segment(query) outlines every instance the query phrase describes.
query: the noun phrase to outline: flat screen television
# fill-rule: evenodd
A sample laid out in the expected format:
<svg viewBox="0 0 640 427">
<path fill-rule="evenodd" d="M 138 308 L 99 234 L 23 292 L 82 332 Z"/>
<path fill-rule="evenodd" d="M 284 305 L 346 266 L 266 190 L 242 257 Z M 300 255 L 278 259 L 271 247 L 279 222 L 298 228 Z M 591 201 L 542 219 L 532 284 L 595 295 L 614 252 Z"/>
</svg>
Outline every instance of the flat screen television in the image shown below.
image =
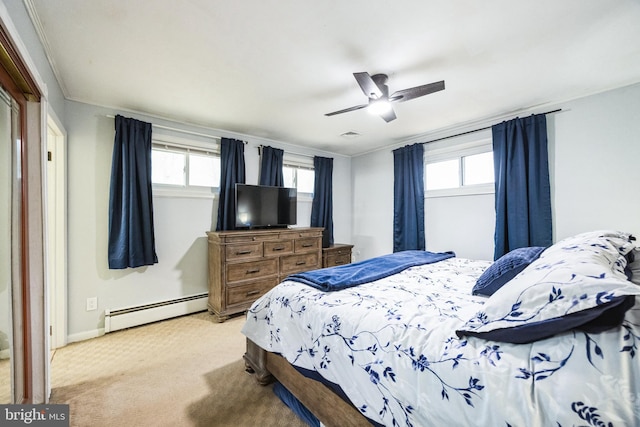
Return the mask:
<svg viewBox="0 0 640 427">
<path fill-rule="evenodd" d="M 236 228 L 240 229 L 245 228 L 259 228 L 286 227 L 290 225 L 295 225 L 297 221 L 297 190 L 294 188 L 290 188 L 271 186 L 264 186 L 244 184 L 236 184 L 235 192 Z"/>
</svg>

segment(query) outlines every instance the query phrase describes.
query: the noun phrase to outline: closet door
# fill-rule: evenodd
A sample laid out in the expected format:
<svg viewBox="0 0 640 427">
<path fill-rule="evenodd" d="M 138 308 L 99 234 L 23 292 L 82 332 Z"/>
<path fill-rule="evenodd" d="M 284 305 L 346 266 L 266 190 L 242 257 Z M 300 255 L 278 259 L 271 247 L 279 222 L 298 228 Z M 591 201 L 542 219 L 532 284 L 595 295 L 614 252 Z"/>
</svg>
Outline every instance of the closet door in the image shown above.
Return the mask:
<svg viewBox="0 0 640 427">
<path fill-rule="evenodd" d="M 19 170 L 19 148 L 20 129 L 19 122 L 20 108 L 18 104 L 4 88 L 0 87 L 0 236 L 7 236 L 0 240 L 0 404 L 13 403 L 14 378 L 15 376 L 22 377 L 22 364 L 16 364 L 14 356 L 13 312 L 14 303 L 20 304 L 20 285 L 15 290 L 13 284 L 21 284 L 20 254 L 21 256 L 20 217 L 21 196 Z M 17 392 L 21 393 L 19 385 Z"/>
<path fill-rule="evenodd" d="M 0 403 L 45 403 L 48 398 L 47 377 L 48 373 L 47 340 L 48 325 L 45 318 L 45 258 L 43 178 L 44 140 L 42 135 L 45 101 L 41 99 L 43 83 L 35 78 L 27 64 L 32 64 L 21 42 L 17 43 L 12 35 L 18 35 L 4 8 L 0 9 L 0 215 Z"/>
</svg>

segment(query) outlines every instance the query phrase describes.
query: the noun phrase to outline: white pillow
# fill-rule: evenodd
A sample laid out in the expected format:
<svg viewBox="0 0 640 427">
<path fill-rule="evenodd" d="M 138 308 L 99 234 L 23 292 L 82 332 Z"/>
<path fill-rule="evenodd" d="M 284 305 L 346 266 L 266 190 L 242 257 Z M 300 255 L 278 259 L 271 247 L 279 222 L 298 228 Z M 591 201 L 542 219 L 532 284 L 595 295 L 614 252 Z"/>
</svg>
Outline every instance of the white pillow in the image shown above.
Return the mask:
<svg viewBox="0 0 640 427">
<path fill-rule="evenodd" d="M 596 332 L 620 325 L 626 311 L 634 305 L 636 298 L 640 293 L 640 287 L 628 281 L 624 270 L 627 264 L 625 257 L 634 247 L 628 233 L 608 232 L 585 233 L 563 240 L 545 250 L 538 258 L 513 279 L 487 299 L 482 309 L 456 333 L 460 336 L 475 336 L 498 341 L 517 343 L 534 342 L 575 328 Z"/>
</svg>

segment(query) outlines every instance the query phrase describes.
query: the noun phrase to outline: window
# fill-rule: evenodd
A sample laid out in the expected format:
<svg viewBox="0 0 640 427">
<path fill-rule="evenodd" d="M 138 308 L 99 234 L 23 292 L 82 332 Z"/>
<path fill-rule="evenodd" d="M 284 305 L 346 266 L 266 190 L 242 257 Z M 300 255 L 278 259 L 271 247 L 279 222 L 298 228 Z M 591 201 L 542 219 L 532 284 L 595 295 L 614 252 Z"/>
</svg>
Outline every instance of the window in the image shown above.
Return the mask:
<svg viewBox="0 0 640 427">
<path fill-rule="evenodd" d="M 426 191 L 452 188 L 456 188 L 460 186 L 459 182 L 460 170 L 460 163 L 458 159 L 451 160 L 448 160 L 427 164 L 426 169 Z"/>
<path fill-rule="evenodd" d="M 490 141 L 482 141 L 462 147 L 452 147 L 426 153 L 425 176 L 425 188 L 427 197 L 432 197 L 490 193 L 494 191 L 494 175 L 492 145 Z"/>
<path fill-rule="evenodd" d="M 189 153 L 188 158 L 188 185 L 192 186 L 211 187 L 219 188 L 220 182 L 220 157 L 202 153 Z"/>
<path fill-rule="evenodd" d="M 297 189 L 298 195 L 302 194 L 312 197 L 314 191 L 315 173 L 313 166 L 313 160 L 308 157 L 297 156 L 285 153 L 285 157 L 283 160 L 283 168 L 284 186 Z"/>
<path fill-rule="evenodd" d="M 314 170 L 304 169 L 299 167 L 283 165 L 284 183 L 285 187 L 296 188 L 299 193 L 306 193 L 313 194 L 314 188 L 314 183 L 315 175 Z"/>
<path fill-rule="evenodd" d="M 494 182 L 493 152 L 487 152 L 483 153 L 462 157 L 463 169 L 464 172 L 462 186 L 469 185 L 489 184 Z"/>
<path fill-rule="evenodd" d="M 175 185 L 182 186 L 185 182 L 184 172 L 186 168 L 186 156 L 184 153 L 160 149 L 152 148 L 152 183 L 154 184 Z"/>
<path fill-rule="evenodd" d="M 215 152 L 196 147 L 189 147 L 163 144 L 154 142 L 152 149 L 152 181 L 154 188 L 154 195 L 193 196 L 213 196 L 220 184 L 220 156 Z"/>
</svg>

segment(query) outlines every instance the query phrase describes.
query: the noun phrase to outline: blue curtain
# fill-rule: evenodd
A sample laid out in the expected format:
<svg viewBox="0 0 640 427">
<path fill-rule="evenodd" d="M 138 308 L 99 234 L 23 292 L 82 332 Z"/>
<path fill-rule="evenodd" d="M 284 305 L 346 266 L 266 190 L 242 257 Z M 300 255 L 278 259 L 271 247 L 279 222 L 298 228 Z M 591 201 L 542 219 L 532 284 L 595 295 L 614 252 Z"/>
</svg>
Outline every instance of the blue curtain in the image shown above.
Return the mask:
<svg viewBox="0 0 640 427">
<path fill-rule="evenodd" d="M 115 120 L 115 135 L 113 151 L 109 202 L 108 261 L 109 269 L 120 269 L 152 265 L 158 262 L 155 247 L 151 174 L 152 124 L 116 115 Z"/>
<path fill-rule="evenodd" d="M 227 138 L 221 138 L 221 176 L 219 194 L 218 216 L 217 221 L 216 231 L 231 230 L 235 230 L 235 183 L 245 183 L 244 142 L 238 140 Z"/>
<path fill-rule="evenodd" d="M 408 250 L 425 250 L 424 212 L 424 164 L 423 155 L 424 149 L 421 143 L 393 150 L 394 160 L 394 199 L 393 252 Z"/>
<path fill-rule="evenodd" d="M 495 179 L 495 201 L 496 219 L 494 260 L 516 248 L 532 246 L 549 246 L 552 242 L 552 225 L 547 144 L 546 115 L 542 114 L 523 118 L 518 118 L 492 126 Z"/>
<path fill-rule="evenodd" d="M 314 194 L 313 199 L 310 225 L 313 227 L 324 227 L 323 238 L 323 247 L 328 247 L 334 243 L 333 228 L 332 181 L 333 159 L 316 156 L 314 156 L 314 169 L 315 173 L 314 182 Z"/>
<path fill-rule="evenodd" d="M 259 184 L 267 186 L 276 186 L 283 187 L 284 185 L 283 170 L 283 157 L 284 151 L 282 150 L 267 146 L 261 148 L 261 160 Z"/>
</svg>

